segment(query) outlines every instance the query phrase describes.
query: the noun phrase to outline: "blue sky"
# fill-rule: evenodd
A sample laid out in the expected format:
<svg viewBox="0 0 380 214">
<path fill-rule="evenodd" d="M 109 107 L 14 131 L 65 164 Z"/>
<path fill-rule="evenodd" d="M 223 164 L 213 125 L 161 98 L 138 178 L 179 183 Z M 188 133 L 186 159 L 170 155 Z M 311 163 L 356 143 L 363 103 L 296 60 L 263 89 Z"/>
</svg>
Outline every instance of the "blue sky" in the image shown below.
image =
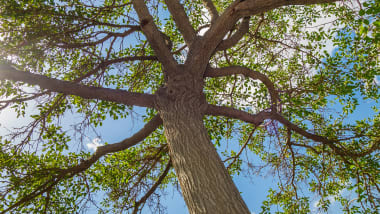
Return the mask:
<svg viewBox="0 0 380 214">
<path fill-rule="evenodd" d="M 251 175 L 248 176 L 243 173 L 234 177 L 234 181 L 242 195 L 250 210 L 255 213 L 259 213 L 262 201 L 266 199 L 267 190 L 271 187 L 275 187 L 276 183 L 276 179 L 271 174 L 261 175 L 263 176 Z M 138 112 L 143 112 L 143 109 L 137 109 L 135 117 L 129 118 L 122 120 L 113 121 L 109 119 L 104 122 L 103 127 L 96 129 L 101 134 L 102 138 L 101 144 L 105 141 L 109 143 L 118 142 L 123 139 L 132 135 L 144 125 L 139 119 Z M 168 188 L 167 193 L 164 197 L 163 203 L 167 208 L 169 214 L 184 214 L 188 213 L 185 203 L 179 193 L 172 187 Z M 10 110 L 5 110 L 0 113 L 0 135 L 4 135 L 6 132 L 4 128 L 5 127 L 9 128 L 19 126 L 29 121 L 27 118 L 20 118 L 16 119 L 16 114 Z M 374 101 L 362 100 L 359 96 L 360 101 L 359 102 L 360 104 L 352 116 L 348 119 L 349 123 L 375 114 L 369 107 L 375 105 L 380 108 L 379 103 L 374 103 Z M 98 136 L 92 135 L 87 139 L 85 140 L 84 145 L 92 143 L 91 142 Z M 330 213 L 338 213 L 336 209 L 336 204 L 330 209 Z M 337 104 L 330 107 L 339 109 L 341 105 Z M 72 121 L 72 116 L 64 119 L 68 121 Z M 143 213 L 150 213 L 149 209 L 145 209 Z M 380 81 L 380 76 L 377 76 L 376 79 L 379 84 Z"/>
<path fill-rule="evenodd" d="M 272 179 L 272 175 L 269 174 L 265 176 L 246 175 L 243 173 L 239 175 L 234 177 L 234 181 L 242 195 L 250 210 L 259 213 L 262 201 L 266 199 L 266 195 L 269 188 L 274 186 L 275 184 Z M 103 139 L 110 143 L 113 142 L 117 142 L 131 135 L 139 129 L 143 124 L 140 120 L 139 122 L 136 117 L 134 121 L 128 119 L 117 121 L 106 120 L 103 127 L 99 128 L 99 133 L 101 133 Z M 166 206 L 169 214 L 184 214 L 188 213 L 186 205 L 182 197 L 174 187 L 170 187 L 165 191 L 166 193 L 162 201 L 164 206 Z M 146 207 L 143 213 L 146 214 L 151 213 L 148 207 Z M 234 143 L 238 144 L 238 142 L 230 142 L 230 145 Z"/>
<path fill-rule="evenodd" d="M 251 175 L 248 176 L 243 173 L 234 177 L 235 183 L 242 194 L 243 198 L 252 212 L 259 213 L 262 201 L 266 199 L 267 190 L 271 187 L 275 187 L 276 179 L 271 174 L 261 175 L 263 176 Z M 103 127 L 98 128 L 97 131 L 101 134 L 103 141 L 106 141 L 110 143 L 119 141 L 135 133 L 138 129 L 142 127 L 143 123 L 138 120 L 138 112 L 142 112 L 143 109 L 137 109 L 134 119 L 129 118 L 122 120 L 115 121 L 108 119 L 105 121 Z M 166 206 L 169 214 L 184 214 L 188 213 L 184 200 L 177 191 L 173 187 L 169 187 L 166 191 L 166 195 L 164 196 L 162 201 L 164 206 Z M 11 110 L 5 110 L 0 113 L 0 135 L 4 135 L 6 132 L 3 127 L 9 128 L 21 125 L 30 120 L 22 118 L 16 119 L 16 114 Z M 376 105 L 380 107 L 378 103 L 367 101 L 369 100 L 359 100 L 360 104 L 350 119 L 350 122 L 370 116 L 374 114 L 370 107 L 371 106 Z M 340 207 L 335 204 L 331 208 L 329 213 L 337 213 L 335 208 Z M 96 137 L 95 134 L 92 138 L 88 138 L 86 143 L 90 143 Z M 146 214 L 151 213 L 149 209 L 145 208 L 143 213 Z M 66 121 L 72 121 L 73 118 L 68 117 Z M 336 105 L 337 109 L 340 105 Z M 96 212 L 88 212 L 92 214 Z"/>
<path fill-rule="evenodd" d="M 258 213 L 261 211 L 261 204 L 266 198 L 267 193 L 270 187 L 275 188 L 277 180 L 272 174 L 254 175 L 247 175 L 243 172 L 242 174 L 234 176 L 234 181 L 237 187 L 242 194 L 243 198 L 245 201 L 251 212 Z M 111 121 L 107 121 L 101 129 L 100 131 L 105 139 L 110 140 L 107 142 L 116 142 L 126 137 L 125 134 L 125 130 L 130 130 L 134 132 L 134 130 L 143 124 L 137 121 L 131 123 L 128 119 L 124 121 L 118 121 L 115 123 Z M 175 188 L 169 187 L 164 198 L 163 203 L 167 208 L 168 214 L 187 214 L 188 212 L 184 201 L 182 197 Z M 372 101 L 359 99 L 360 104 L 351 117 L 349 117 L 347 122 L 352 122 L 371 116 L 375 114 L 371 108 L 371 106 L 376 105 L 380 107 L 379 103 Z M 333 202 L 328 213 L 338 213 L 340 206 L 338 202 Z M 311 196 L 311 209 L 314 210 L 314 213 L 318 213 L 317 208 L 313 207 L 316 201 L 315 197 Z M 338 104 L 332 106 L 337 112 L 342 107 Z M 151 213 L 149 209 L 145 208 L 143 213 L 146 214 Z M 121 130 L 120 127 L 126 127 Z M 234 142 L 230 142 L 232 145 Z"/>
</svg>

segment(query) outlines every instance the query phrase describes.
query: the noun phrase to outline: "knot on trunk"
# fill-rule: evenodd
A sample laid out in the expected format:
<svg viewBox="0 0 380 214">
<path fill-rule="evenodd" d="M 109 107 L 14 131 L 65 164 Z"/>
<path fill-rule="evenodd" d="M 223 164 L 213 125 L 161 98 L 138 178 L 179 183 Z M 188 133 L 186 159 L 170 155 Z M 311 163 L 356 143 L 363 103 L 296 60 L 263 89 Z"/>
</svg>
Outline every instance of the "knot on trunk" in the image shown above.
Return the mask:
<svg viewBox="0 0 380 214">
<path fill-rule="evenodd" d="M 165 112 L 180 112 L 187 115 L 188 113 L 192 114 L 197 113 L 203 114 L 207 107 L 205 96 L 202 91 L 203 87 L 203 79 L 196 79 L 190 74 L 186 72 L 177 72 L 179 73 L 172 77 L 168 77 L 166 85 L 157 90 L 156 95 L 156 106 L 161 115 Z"/>
</svg>

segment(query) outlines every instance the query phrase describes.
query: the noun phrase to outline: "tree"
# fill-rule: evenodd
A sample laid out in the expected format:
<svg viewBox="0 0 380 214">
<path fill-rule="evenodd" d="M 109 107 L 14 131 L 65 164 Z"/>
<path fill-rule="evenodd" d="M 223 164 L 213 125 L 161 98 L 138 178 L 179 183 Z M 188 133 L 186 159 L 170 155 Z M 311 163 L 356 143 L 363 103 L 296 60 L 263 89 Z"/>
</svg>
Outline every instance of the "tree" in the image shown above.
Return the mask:
<svg viewBox="0 0 380 214">
<path fill-rule="evenodd" d="M 31 123 L 17 129 L 2 137 L 0 154 L 1 174 L 1 211 L 27 213 L 68 213 L 85 212 L 87 205 L 93 203 L 101 213 L 138 212 L 148 203 L 159 210 L 159 190 L 178 182 L 190 213 L 250 213 L 231 177 L 245 169 L 257 170 L 245 159 L 255 155 L 278 176 L 279 186 L 271 190 L 262 207 L 262 213 L 269 213 L 276 204 L 283 213 L 310 213 L 310 195 L 318 194 L 320 208 L 327 211 L 332 195 L 341 202 L 343 210 L 348 213 L 375 213 L 379 206 L 379 164 L 380 118 L 374 105 L 374 113 L 361 120 L 348 120 L 362 98 L 378 103 L 379 89 L 376 79 L 379 74 L 379 22 L 380 7 L 378 1 L 293 0 L 183 1 L 135 0 L 73 1 L 34 0 L 16 1 L 0 0 L 1 42 L 0 53 L 1 109 L 13 108 L 20 118 L 31 117 Z M 89 128 L 101 126 L 106 118 L 119 119 L 129 117 L 136 107 L 145 107 L 145 126 L 135 134 L 117 143 L 107 142 L 92 153 L 76 149 Z M 70 112 L 84 116 L 71 130 L 61 122 Z M 240 144 L 240 150 L 231 151 L 223 147 L 228 139 Z M 351 200 L 341 192 L 347 191 L 358 195 Z M 104 200 L 100 202 L 93 198 L 95 194 L 104 195 Z M 329 52 L 326 47 L 328 41 L 336 48 Z M 341 111 L 331 112 L 332 106 L 341 107 Z M 28 105 L 35 105 L 29 113 Z M 341 104 L 332 104 L 336 99 Z M 245 157 L 244 151 L 251 152 Z"/>
</svg>

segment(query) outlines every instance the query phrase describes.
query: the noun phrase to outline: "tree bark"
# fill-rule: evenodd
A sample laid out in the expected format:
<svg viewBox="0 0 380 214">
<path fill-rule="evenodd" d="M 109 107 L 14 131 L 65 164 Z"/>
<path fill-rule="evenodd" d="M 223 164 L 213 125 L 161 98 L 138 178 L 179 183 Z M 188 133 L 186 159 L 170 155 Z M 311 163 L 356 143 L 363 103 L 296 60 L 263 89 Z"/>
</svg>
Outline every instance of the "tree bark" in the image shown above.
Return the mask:
<svg viewBox="0 0 380 214">
<path fill-rule="evenodd" d="M 193 89 L 202 88 L 194 78 L 184 76 L 173 81 L 169 80 L 168 87 L 164 88 L 159 91 L 157 100 L 157 107 L 164 124 L 165 133 L 168 143 L 170 156 L 180 184 L 183 196 L 189 210 L 189 214 L 214 214 L 226 213 L 233 214 L 239 214 L 250 213 L 239 192 L 223 164 L 216 150 L 209 137 L 206 129 L 203 123 L 203 113 L 207 107 L 205 99 L 201 91 Z"/>
</svg>

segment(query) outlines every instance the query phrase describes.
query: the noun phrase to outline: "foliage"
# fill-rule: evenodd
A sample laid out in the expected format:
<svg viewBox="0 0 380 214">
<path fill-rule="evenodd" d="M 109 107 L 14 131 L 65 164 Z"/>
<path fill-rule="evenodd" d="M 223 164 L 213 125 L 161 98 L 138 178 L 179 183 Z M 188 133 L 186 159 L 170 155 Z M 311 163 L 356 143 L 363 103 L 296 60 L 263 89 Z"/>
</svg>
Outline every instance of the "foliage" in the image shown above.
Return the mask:
<svg viewBox="0 0 380 214">
<path fill-rule="evenodd" d="M 341 1 L 330 4 L 284 6 L 250 16 L 249 30 L 231 47 L 215 52 L 209 61 L 209 67 L 242 66 L 265 75 L 273 84 L 279 97 L 276 107 L 284 119 L 268 118 L 258 125 L 236 118 L 205 115 L 204 122 L 210 137 L 232 176 L 250 170 L 256 173 L 271 172 L 277 176 L 278 185 L 270 190 L 260 213 L 311 213 L 312 198 L 317 197 L 319 210 L 328 211 L 332 198 L 340 203 L 344 213 L 376 213 L 379 208 L 379 173 L 380 116 L 378 112 L 379 86 L 380 12 L 379 0 L 363 1 Z M 12 208 L 12 213 L 38 213 L 42 212 L 67 213 L 85 212 L 94 207 L 101 213 L 139 212 L 147 203 L 157 212 L 164 211 L 160 204 L 160 195 L 156 185 L 163 190 L 169 185 L 176 184 L 177 179 L 171 167 L 166 140 L 162 127 L 155 130 L 136 146 L 100 156 L 78 146 L 93 127 L 102 126 L 105 120 L 119 120 L 131 117 L 134 111 L 145 111 L 143 118 L 147 124 L 158 113 L 152 108 L 141 109 L 113 101 L 58 92 L 26 81 L 14 81 L 0 77 L 0 110 L 10 108 L 18 113 L 18 119 L 31 118 L 28 125 L 12 130 L 1 138 L 0 161 L 2 172 L 0 176 L 0 212 Z M 0 60 L 20 70 L 82 85 L 116 89 L 131 92 L 153 94 L 166 82 L 163 66 L 146 36 L 140 28 L 141 23 L 130 0 L 78 1 L 28 0 L 18 1 L 0 0 Z M 203 91 L 209 104 L 224 106 L 247 112 L 252 115 L 271 110 L 274 104 L 267 84 L 244 74 L 205 78 Z M 146 3 L 158 29 L 168 37 L 172 44 L 171 52 L 177 62 L 184 63 L 190 49 L 163 1 L 153 0 Z M 201 37 L 213 22 L 208 11 L 204 9 L 204 1 L 181 1 L 192 26 Z M 213 1 L 216 11 L 223 12 L 233 1 Z M 358 120 L 354 116 L 363 101 L 372 105 L 372 110 L 366 109 Z M 80 115 L 82 120 L 69 125 L 62 123 L 63 118 L 71 115 Z M 243 22 L 242 18 L 225 36 L 226 40 L 234 36 Z M 251 160 L 259 158 L 265 167 L 255 167 Z M 233 150 L 226 145 L 239 143 Z M 104 196 L 101 201 L 95 200 L 99 196 Z"/>
</svg>

